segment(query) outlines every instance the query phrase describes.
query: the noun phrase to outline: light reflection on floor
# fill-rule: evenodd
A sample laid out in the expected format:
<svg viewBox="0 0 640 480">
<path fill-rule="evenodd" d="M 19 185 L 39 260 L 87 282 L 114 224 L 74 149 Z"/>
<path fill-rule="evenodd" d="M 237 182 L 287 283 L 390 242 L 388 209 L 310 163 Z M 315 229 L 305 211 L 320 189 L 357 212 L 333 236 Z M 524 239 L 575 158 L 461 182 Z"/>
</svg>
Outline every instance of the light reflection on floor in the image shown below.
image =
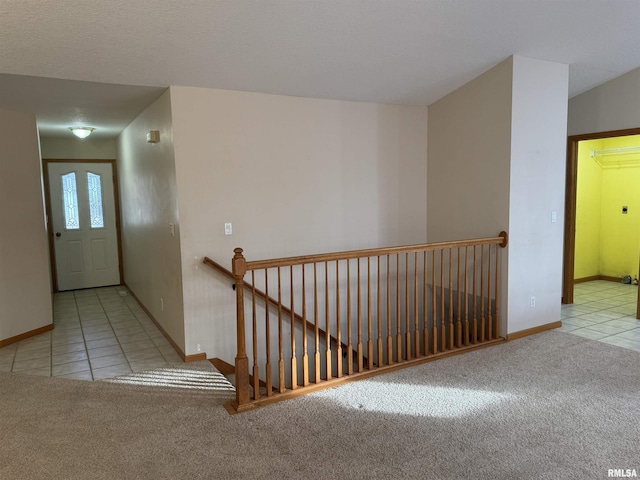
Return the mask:
<svg viewBox="0 0 640 480">
<path fill-rule="evenodd" d="M 383 413 L 442 418 L 453 418 L 473 415 L 483 409 L 498 403 L 514 399 L 515 395 L 507 393 L 449 387 L 410 384 L 387 383 L 377 380 L 364 380 L 358 383 L 357 387 L 347 393 L 344 389 L 332 389 L 316 393 L 317 397 L 330 399 L 344 407 L 354 409 Z"/>
<path fill-rule="evenodd" d="M 136 373 L 105 380 L 106 382 L 133 385 L 148 386 L 202 390 L 212 391 L 235 392 L 234 388 L 221 373 L 215 372 L 183 369 L 166 367 L 147 372 Z"/>
</svg>

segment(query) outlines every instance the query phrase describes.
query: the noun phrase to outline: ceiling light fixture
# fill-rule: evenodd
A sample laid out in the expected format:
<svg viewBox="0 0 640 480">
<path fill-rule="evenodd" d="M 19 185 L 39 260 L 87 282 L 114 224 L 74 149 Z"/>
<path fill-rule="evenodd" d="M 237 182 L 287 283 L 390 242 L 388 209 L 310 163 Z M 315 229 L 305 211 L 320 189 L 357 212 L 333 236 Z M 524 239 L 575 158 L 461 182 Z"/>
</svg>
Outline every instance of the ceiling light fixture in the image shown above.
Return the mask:
<svg viewBox="0 0 640 480">
<path fill-rule="evenodd" d="M 96 128 L 90 127 L 69 127 L 69 130 L 77 137 L 82 139 L 88 137 L 95 129 Z"/>
</svg>

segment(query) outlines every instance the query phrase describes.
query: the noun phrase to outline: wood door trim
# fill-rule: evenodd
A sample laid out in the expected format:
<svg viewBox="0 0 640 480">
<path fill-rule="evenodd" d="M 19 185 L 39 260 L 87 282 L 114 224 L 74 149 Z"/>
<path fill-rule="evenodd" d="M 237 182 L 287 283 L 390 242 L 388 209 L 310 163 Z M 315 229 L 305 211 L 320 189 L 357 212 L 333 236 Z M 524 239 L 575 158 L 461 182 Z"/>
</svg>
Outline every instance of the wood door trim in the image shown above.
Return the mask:
<svg viewBox="0 0 640 480">
<path fill-rule="evenodd" d="M 576 211 L 577 185 L 578 142 L 586 140 L 627 136 L 640 134 L 640 128 L 618 130 L 568 136 L 567 148 L 565 205 L 564 246 L 562 304 L 573 304 L 575 248 Z M 640 307 L 640 290 L 638 300 L 638 310 Z M 640 309 L 636 314 L 640 314 Z"/>
<path fill-rule="evenodd" d="M 58 293 L 57 270 L 55 258 L 53 230 L 51 223 L 50 189 L 49 180 L 49 164 L 54 163 L 111 163 L 115 213 L 116 235 L 118 250 L 119 276 L 119 284 L 123 284 L 123 263 L 121 235 L 121 224 L 120 201 L 117 172 L 117 163 L 115 159 L 48 159 L 42 158 L 43 170 L 43 179 L 46 219 L 47 217 L 46 225 L 49 247 L 49 252 L 52 281 L 52 289 L 53 293 Z"/>
</svg>

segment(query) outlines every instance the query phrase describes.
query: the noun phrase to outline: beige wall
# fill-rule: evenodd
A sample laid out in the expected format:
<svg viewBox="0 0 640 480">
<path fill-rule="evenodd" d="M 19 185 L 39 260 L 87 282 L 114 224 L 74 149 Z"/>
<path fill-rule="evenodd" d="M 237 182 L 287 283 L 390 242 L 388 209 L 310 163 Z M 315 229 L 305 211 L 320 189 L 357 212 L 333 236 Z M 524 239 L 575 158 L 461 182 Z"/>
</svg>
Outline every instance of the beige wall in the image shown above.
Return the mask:
<svg viewBox="0 0 640 480">
<path fill-rule="evenodd" d="M 249 259 L 423 242 L 426 238 L 426 108 L 393 106 L 172 86 L 171 93 L 180 217 L 185 310 L 186 350 L 188 354 L 197 353 L 197 343 L 209 357 L 218 356 L 230 361 L 235 357 L 235 296 L 229 282 L 201 265 L 203 256 L 209 256 L 229 268 L 234 247 L 242 247 Z M 224 222 L 233 223 L 233 236 L 224 236 Z"/>
<path fill-rule="evenodd" d="M 69 132 L 69 137 L 40 137 L 42 158 L 47 159 L 107 159 L 112 160 L 116 158 L 116 139 L 111 138 L 107 139 L 92 136 L 84 139 L 79 139 L 75 137 Z"/>
<path fill-rule="evenodd" d="M 0 219 L 3 229 L 0 239 L 0 341 L 52 324 L 52 303 L 48 247 L 44 215 L 40 156 L 35 116 L 31 114 L 0 109 L 0 206 Z"/>
<path fill-rule="evenodd" d="M 428 241 L 432 242 L 496 236 L 502 230 L 509 231 L 509 197 L 511 109 L 513 60 L 509 58 L 429 107 L 427 195 L 427 215 Z M 506 312 L 508 248 L 501 249 L 502 313 Z M 500 332 L 505 332 L 506 318 L 504 314 Z"/>
<path fill-rule="evenodd" d="M 640 67 L 573 98 L 569 101 L 568 134 L 573 135 L 634 128 L 640 128 Z"/>
<path fill-rule="evenodd" d="M 508 229 L 512 66 L 511 57 L 440 100 L 429 106 L 427 198 L 428 238 L 430 242 L 495 236 L 502 230 Z"/>
<path fill-rule="evenodd" d="M 136 118 L 117 139 L 117 159 L 121 202 L 124 281 L 180 348 L 184 351 L 184 326 L 180 248 L 180 226 L 178 217 L 170 95 L 168 91 Z M 151 130 L 160 130 L 160 142 L 156 144 L 147 143 L 146 134 Z M 175 236 L 171 235 L 170 224 L 175 224 Z"/>
</svg>

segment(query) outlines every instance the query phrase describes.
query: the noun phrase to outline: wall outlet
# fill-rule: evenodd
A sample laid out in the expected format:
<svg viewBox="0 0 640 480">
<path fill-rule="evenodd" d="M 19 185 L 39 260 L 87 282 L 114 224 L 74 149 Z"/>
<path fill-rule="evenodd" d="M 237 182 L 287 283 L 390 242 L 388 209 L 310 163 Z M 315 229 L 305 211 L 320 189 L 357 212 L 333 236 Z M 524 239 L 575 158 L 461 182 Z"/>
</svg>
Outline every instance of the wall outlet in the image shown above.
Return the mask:
<svg viewBox="0 0 640 480">
<path fill-rule="evenodd" d="M 202 351 L 201 350 L 201 346 L 202 345 L 198 344 L 196 346 L 198 352 Z"/>
<path fill-rule="evenodd" d="M 225 223 L 224 226 L 225 235 L 232 235 L 232 223 Z"/>
<path fill-rule="evenodd" d="M 531 296 L 530 299 L 530 307 L 533 308 L 534 308 L 536 304 L 536 300 L 535 296 Z"/>
</svg>

